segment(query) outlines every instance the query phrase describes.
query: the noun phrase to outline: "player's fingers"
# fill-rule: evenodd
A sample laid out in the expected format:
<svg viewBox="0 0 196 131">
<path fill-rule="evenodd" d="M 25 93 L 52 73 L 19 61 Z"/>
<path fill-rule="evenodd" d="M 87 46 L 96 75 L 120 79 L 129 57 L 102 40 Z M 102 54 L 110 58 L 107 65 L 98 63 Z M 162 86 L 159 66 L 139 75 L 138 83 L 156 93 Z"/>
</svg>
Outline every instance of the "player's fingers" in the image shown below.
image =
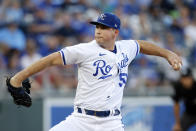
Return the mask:
<svg viewBox="0 0 196 131">
<path fill-rule="evenodd" d="M 180 70 L 182 66 L 182 65 L 179 61 L 178 63 L 174 63 L 172 66 L 174 70 Z"/>
<path fill-rule="evenodd" d="M 178 64 L 179 62 L 182 66 L 182 61 L 181 57 L 178 56 L 177 58 Z"/>
<path fill-rule="evenodd" d="M 173 69 L 177 71 L 178 70 L 180 70 L 182 66 L 182 62 L 181 57 L 180 57 L 174 53 L 171 53 L 168 59 L 169 64 L 171 65 Z"/>
<path fill-rule="evenodd" d="M 178 70 L 180 70 L 181 69 L 183 64 L 182 61 L 181 57 L 178 57 L 178 64 L 177 62 L 178 66 Z"/>
<path fill-rule="evenodd" d="M 171 63 L 172 66 L 174 70 L 180 70 L 182 66 L 182 62 L 181 57 L 180 57 L 176 55 L 175 55 Z"/>
<path fill-rule="evenodd" d="M 179 58 L 174 58 L 171 63 L 172 68 L 175 70 L 179 70 L 181 65 L 179 60 L 177 59 Z"/>
</svg>

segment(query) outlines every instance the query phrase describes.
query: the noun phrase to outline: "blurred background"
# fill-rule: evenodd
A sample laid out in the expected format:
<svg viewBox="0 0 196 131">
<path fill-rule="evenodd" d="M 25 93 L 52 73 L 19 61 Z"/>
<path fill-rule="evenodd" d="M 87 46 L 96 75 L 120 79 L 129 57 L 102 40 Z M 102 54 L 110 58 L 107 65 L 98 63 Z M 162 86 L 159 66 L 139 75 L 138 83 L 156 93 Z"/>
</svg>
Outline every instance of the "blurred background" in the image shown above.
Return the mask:
<svg viewBox="0 0 196 131">
<path fill-rule="evenodd" d="M 168 49 L 183 57 L 183 67 L 190 67 L 193 71 L 195 77 L 196 74 L 196 0 L 0 0 L 0 72 L 1 76 L 0 85 L 0 118 L 1 124 L 4 123 L 0 128 L 3 131 L 22 131 L 21 125 L 16 123 L 13 127 L 7 126 L 11 120 L 13 124 L 18 121 L 26 122 L 25 126 L 30 126 L 34 123 L 34 130 L 43 130 L 43 114 L 42 110 L 45 99 L 74 97 L 77 84 L 77 66 L 73 65 L 62 67 L 55 67 L 49 68 L 35 75 L 31 78 L 32 84 L 31 95 L 35 103 L 31 109 L 27 110 L 24 108 L 18 110 L 10 98 L 5 87 L 5 82 L 6 76 L 12 75 L 48 54 L 58 51 L 65 47 L 93 40 L 95 27 L 87 23 L 92 20 L 96 20 L 98 15 L 103 12 L 112 12 L 120 17 L 122 25 L 120 31 L 119 40 L 124 39 L 137 39 L 150 41 L 157 45 Z M 179 72 L 175 72 L 163 58 L 148 56 L 143 56 L 141 53 L 131 64 L 129 70 L 129 75 L 124 95 L 127 97 L 134 97 L 134 99 L 140 97 L 153 97 L 155 99 L 161 97 L 169 97 L 173 92 L 171 85 L 171 81 L 176 81 L 179 77 Z M 33 116 L 34 113 L 38 113 L 35 119 Z M 21 120 L 28 117 L 28 121 Z M 32 123 L 27 125 L 27 122 Z"/>
</svg>

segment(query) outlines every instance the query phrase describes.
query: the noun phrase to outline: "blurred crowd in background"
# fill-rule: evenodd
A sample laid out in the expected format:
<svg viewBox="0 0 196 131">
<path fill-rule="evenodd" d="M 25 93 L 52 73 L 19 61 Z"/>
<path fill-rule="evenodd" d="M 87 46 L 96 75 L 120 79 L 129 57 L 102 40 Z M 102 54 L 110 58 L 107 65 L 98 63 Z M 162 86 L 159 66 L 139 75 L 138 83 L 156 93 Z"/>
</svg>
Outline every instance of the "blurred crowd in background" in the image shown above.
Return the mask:
<svg viewBox="0 0 196 131">
<path fill-rule="evenodd" d="M 1 83 L 4 81 L 6 76 L 12 75 L 17 72 L 43 57 L 51 53 L 58 51 L 62 48 L 73 45 L 93 40 L 95 27 L 89 24 L 89 21 L 96 20 L 98 15 L 103 12 L 112 12 L 119 16 L 121 20 L 121 27 L 119 36 L 119 40 L 124 39 L 137 39 L 150 41 L 157 45 L 175 52 L 183 58 L 183 67 L 190 67 L 194 70 L 196 63 L 196 0 L 0 0 L 0 61 Z M 163 93 L 166 88 L 166 96 L 170 91 L 170 81 L 178 79 L 179 73 L 172 70 L 167 61 L 162 58 L 140 55 L 131 63 L 127 85 L 126 89 L 133 89 L 129 93 L 133 95 L 156 95 L 158 89 Z M 77 65 L 70 65 L 65 67 L 55 67 L 49 68 L 35 75 L 31 78 L 32 84 L 32 97 L 55 96 L 63 95 L 77 88 Z M 4 95 L 5 86 L 1 86 L 0 92 Z"/>
</svg>

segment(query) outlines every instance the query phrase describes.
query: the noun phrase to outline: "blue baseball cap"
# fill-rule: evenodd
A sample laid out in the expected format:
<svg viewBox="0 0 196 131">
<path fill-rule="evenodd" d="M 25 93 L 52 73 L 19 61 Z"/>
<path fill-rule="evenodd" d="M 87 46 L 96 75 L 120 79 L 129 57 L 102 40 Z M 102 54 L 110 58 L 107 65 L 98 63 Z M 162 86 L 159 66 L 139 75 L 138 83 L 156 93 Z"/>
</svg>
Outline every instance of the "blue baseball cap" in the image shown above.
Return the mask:
<svg viewBox="0 0 196 131">
<path fill-rule="evenodd" d="M 117 29 L 119 30 L 120 28 L 120 24 L 121 24 L 120 20 L 115 14 L 109 13 L 104 13 L 102 14 L 98 17 L 97 21 L 91 21 L 90 24 L 96 25 L 101 24 L 112 28 Z"/>
</svg>

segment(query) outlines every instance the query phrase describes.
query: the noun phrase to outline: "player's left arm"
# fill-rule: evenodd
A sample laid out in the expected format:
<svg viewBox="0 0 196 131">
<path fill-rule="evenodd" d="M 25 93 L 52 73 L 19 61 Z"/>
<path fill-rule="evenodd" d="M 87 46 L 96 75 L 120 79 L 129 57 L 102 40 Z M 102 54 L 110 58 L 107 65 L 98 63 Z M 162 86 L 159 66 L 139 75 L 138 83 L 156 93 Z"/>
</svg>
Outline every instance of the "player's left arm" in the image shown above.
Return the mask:
<svg viewBox="0 0 196 131">
<path fill-rule="evenodd" d="M 141 40 L 137 40 L 137 41 L 139 44 L 140 48 L 140 52 L 144 54 L 151 55 L 159 56 L 165 58 L 167 60 L 174 70 L 180 70 L 180 69 L 182 65 L 182 61 L 180 57 L 175 53 L 169 50 L 162 48 L 151 43 L 146 41 Z"/>
</svg>

